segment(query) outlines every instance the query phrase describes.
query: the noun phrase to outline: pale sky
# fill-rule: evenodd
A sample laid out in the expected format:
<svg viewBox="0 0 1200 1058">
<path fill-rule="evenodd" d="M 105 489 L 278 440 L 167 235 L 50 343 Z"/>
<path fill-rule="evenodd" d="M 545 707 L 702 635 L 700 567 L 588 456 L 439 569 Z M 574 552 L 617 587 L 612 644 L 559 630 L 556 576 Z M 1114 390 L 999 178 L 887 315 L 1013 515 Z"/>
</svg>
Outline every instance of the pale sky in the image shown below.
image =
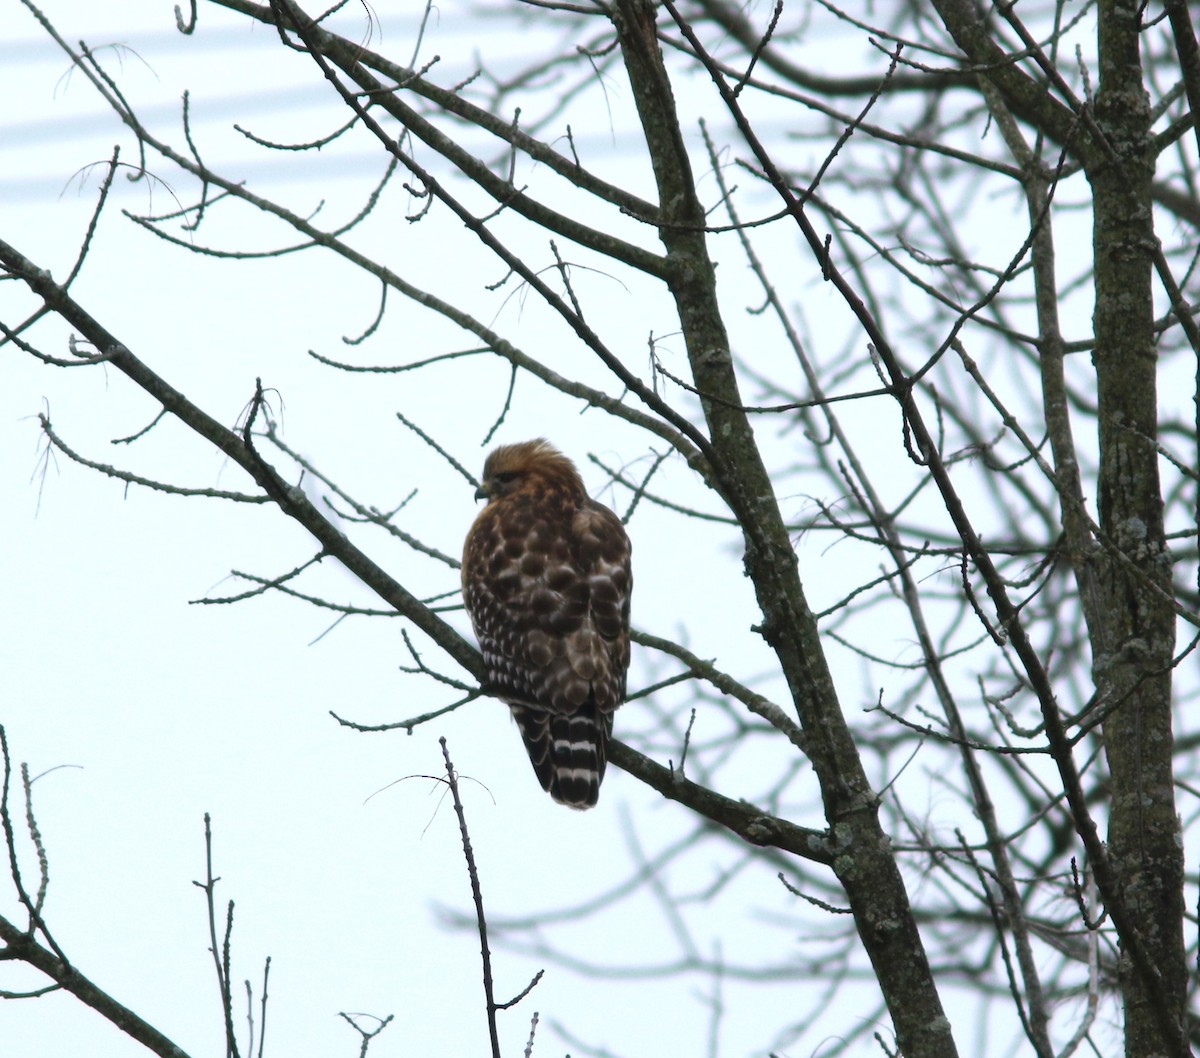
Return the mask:
<svg viewBox="0 0 1200 1058">
<path fill-rule="evenodd" d="M 450 702 L 450 692 L 397 672 L 407 660 L 396 621 L 350 618 L 329 632 L 332 616 L 278 595 L 227 607 L 188 604 L 245 590 L 231 569 L 271 578 L 312 557 L 313 543 L 276 511 L 130 488 L 45 451 L 36 417 L 47 411 L 62 440 L 87 457 L 181 485 L 242 490 L 244 475 L 170 422 L 134 446 L 109 443 L 149 424 L 154 405 L 115 370 L 46 367 L 5 349 L 0 394 L 0 446 L 6 516 L 0 560 L 0 712 L 15 761 L 29 761 L 51 872 L 45 919 L 81 972 L 196 1056 L 218 1053 L 223 1039 L 202 894 L 204 812 L 212 813 L 219 901 L 235 899 L 234 972 L 239 1018 L 244 1018 L 243 978 L 259 993 L 263 958 L 271 956 L 268 1055 L 357 1055 L 358 1040 L 338 1011 L 396 1016 L 371 1055 L 482 1054 L 487 1046 L 476 935 L 442 926 L 438 909 L 471 910 L 455 819 L 437 784 L 418 775 L 441 772 L 437 736 L 447 736 L 464 791 L 487 907 L 497 919 L 575 905 L 629 874 L 633 829 L 648 848 L 678 835 L 688 815 L 610 769 L 597 810 L 583 815 L 556 806 L 539 789 L 504 707 L 484 700 L 406 736 L 353 734 L 336 726 L 330 709 L 367 724 L 397 720 Z M 461 372 L 377 379 L 337 374 L 307 358 L 306 349 L 366 363 L 398 362 L 472 343 L 395 301 L 381 337 L 359 350 L 340 341 L 371 323 L 379 291 L 328 256 L 307 253 L 276 262 L 216 262 L 161 243 L 118 213 L 165 211 L 195 195 L 154 159 L 168 183 L 119 179 L 74 295 L 135 353 L 222 422 L 233 425 L 259 377 L 282 394 L 285 439 L 364 502 L 388 508 L 419 487 L 401 526 L 454 555 L 475 510 L 470 487 L 393 419 L 403 409 L 478 473 L 484 434 L 503 401 L 508 371 L 484 360 Z M 271 33 L 203 6 L 195 38 L 177 35 L 170 3 L 135 0 L 116 6 L 52 0 L 43 9 L 68 41 L 129 44 L 106 60 L 143 120 L 183 150 L 178 101 L 190 89 L 194 135 L 206 162 L 306 212 L 349 217 L 384 161 L 363 145 L 317 161 L 267 154 L 230 131 L 234 121 L 271 140 L 326 133 L 340 112 L 314 70 L 276 46 Z M 0 6 L 0 203 L 3 236 L 60 279 L 70 268 L 95 201 L 99 169 L 116 143 L 134 164 L 133 140 L 18 2 Z M 540 967 L 548 972 L 532 996 L 501 1018 L 505 1054 L 521 1054 L 533 1010 L 541 1015 L 536 1055 L 569 1051 L 553 1023 L 616 1055 L 705 1054 L 710 1027 L 699 981 L 591 980 L 495 942 L 494 967 L 501 999 L 519 992 Z M 637 626 L 674 637 L 692 612 L 691 646 L 710 658 L 754 619 L 744 581 L 715 607 L 694 573 L 694 559 L 740 561 L 728 533 L 699 526 L 681 548 L 654 537 L 666 524 L 647 506 L 634 521 Z M 124 1058 L 145 1052 L 72 998 L 56 995 L 0 1005 L 0 1051 L 30 1058 Z M 584 456 L 593 451 L 617 465 L 646 456 L 646 442 L 524 381 L 498 442 L 546 434 L 578 461 L 593 491 L 605 478 Z M 639 893 L 600 921 L 556 924 L 545 939 L 608 966 L 673 963 L 683 952 L 647 896 Z M 401 261 L 423 258 L 414 278 L 431 283 L 492 283 L 503 275 L 402 221 L 403 195 L 394 195 L 389 214 L 361 237 L 367 247 L 406 239 Z M 434 570 L 380 532 L 356 527 L 353 536 L 399 578 L 428 593 L 454 588 L 454 571 Z M 787 958 L 791 937 L 755 928 L 747 950 L 737 951 L 738 921 L 697 935 L 703 954 L 758 964 Z M 765 1048 L 772 1040 L 758 1004 L 786 1002 L 787 988 L 758 987 L 755 1002 L 730 1007 L 722 1030 L 730 1055 Z M 243 210 L 228 220 L 216 210 L 197 242 L 264 249 L 295 240 L 282 227 L 260 225 Z M 425 45 L 451 68 L 470 66 L 474 28 L 445 6 Z M 488 320 L 533 347 L 556 338 L 543 313 L 514 292 Z M 785 914 L 794 905 L 766 865 L 737 881 L 747 922 L 766 907 Z M 408 61 L 415 20 L 383 2 L 373 45 Z M 608 328 L 624 327 L 641 363 L 649 330 L 667 328 L 627 300 Z M 346 574 L 328 568 L 307 583 L 336 601 L 376 605 Z M 65 328 L 48 324 L 35 336 L 45 351 L 67 357 Z M 6 964 L 0 989 L 35 988 L 39 975 Z M 619 160 L 621 128 L 582 142 Z M 8 283 L 0 292 L 6 320 L 24 303 Z M 645 664 L 635 660 L 632 688 L 649 681 Z M 715 867 L 695 861 L 697 890 Z M 587 293 L 620 288 L 598 275 Z M 609 86 L 619 113 L 625 86 Z M 451 671 L 431 646 L 425 660 Z M 765 669 L 765 653 L 743 671 Z"/>
<path fill-rule="evenodd" d="M 459 772 L 490 921 L 497 996 L 505 1000 L 546 969 L 535 991 L 500 1021 L 505 1055 L 521 1054 L 538 1011 L 537 1055 L 814 1055 L 877 1010 L 877 988 L 844 989 L 800 1041 L 775 1035 L 813 1001 L 794 983 L 726 978 L 717 997 L 706 975 L 656 975 L 687 960 L 716 960 L 760 974 L 814 954 L 797 941 L 843 926 L 788 894 L 768 856 L 742 862 L 736 844 L 709 836 L 665 870 L 670 892 L 698 895 L 665 911 L 643 885 L 595 917 L 554 916 L 614 887 L 695 825 L 692 815 L 610 768 L 596 810 L 577 814 L 552 803 L 539 787 L 505 707 L 484 699 L 406 734 L 360 734 L 340 728 L 329 712 L 369 725 L 398 721 L 448 704 L 455 692 L 410 674 L 399 619 L 338 616 L 276 593 L 232 605 L 192 605 L 248 590 L 233 571 L 271 579 L 311 559 L 315 543 L 275 508 L 169 495 L 113 480 L 48 451 L 36 417 L 46 413 L 62 441 L 89 459 L 184 487 L 250 490 L 246 475 L 180 425 L 167 420 L 134 444 L 114 444 L 149 425 L 158 407 L 115 369 L 46 367 L 8 347 L 0 355 L 0 465 L 5 515 L 0 562 L 0 712 L 15 762 L 28 761 L 51 873 L 45 920 L 79 970 L 194 1056 L 220 1054 L 224 1043 L 203 898 L 203 813 L 212 813 L 219 905 L 236 900 L 233 979 L 243 1048 L 246 977 L 253 983 L 256 1023 L 263 959 L 272 957 L 267 1055 L 356 1056 L 359 1042 L 339 1011 L 396 1018 L 370 1048 L 372 1057 L 487 1053 L 477 934 L 444 921 L 472 910 L 456 820 L 438 782 L 443 735 Z M 120 212 L 163 214 L 194 203 L 198 187 L 153 155 L 145 180 L 118 178 L 73 295 L 126 346 L 218 421 L 233 427 L 262 378 L 287 444 L 363 503 L 390 510 L 416 490 L 395 524 L 454 557 L 477 508 L 471 486 L 395 418 L 402 411 L 477 475 L 510 381 L 504 363 L 480 356 L 404 375 L 345 374 L 317 363 L 308 352 L 358 364 L 401 364 L 480 343 L 394 294 L 377 334 L 355 345 L 379 309 L 379 283 L 324 251 L 236 261 L 189 253 L 140 229 Z M 309 59 L 281 48 L 274 32 L 203 4 L 194 37 L 177 34 L 170 0 L 47 0 L 43 10 L 68 42 L 123 46 L 97 52 L 149 129 L 185 154 L 180 98 L 189 91 L 192 138 L 208 166 L 330 229 L 351 219 L 385 170 L 385 154 L 365 135 L 304 154 L 262 150 L 232 126 L 274 142 L 314 140 L 346 121 L 345 110 Z M 0 0 L 0 235 L 60 280 L 72 269 L 112 147 L 135 166 L 135 141 L 18 0 Z M 714 521 L 686 524 L 644 502 L 628 527 L 634 545 L 634 626 L 683 643 L 780 703 L 788 697 L 761 637 L 737 534 Z M 407 220 L 417 203 L 396 178 L 369 221 L 346 239 L 423 288 L 451 299 L 556 371 L 618 395 L 621 388 L 553 315 L 511 280 L 459 222 Z M 639 475 L 666 445 L 525 377 L 492 444 L 546 436 L 577 462 L 591 493 L 623 514 L 630 500 L 588 456 Z M 589 321 L 632 370 L 647 378 L 651 335 L 668 370 L 688 371 L 673 309 L 663 292 L 560 240 Z M 481 60 L 499 77 L 561 43 L 540 19 L 517 31 L 452 1 L 440 5 L 417 57 L 440 85 L 465 80 Z M 147 1053 L 71 997 L 0 1003 L 0 1053 L 28 1058 L 132 1058 Z M 861 334 L 790 228 L 755 230 L 803 334 L 874 378 Z M 623 73 L 608 70 L 598 91 L 556 115 L 588 166 L 644 196 L 653 194 Z M 731 235 L 712 238 L 733 346 L 799 393 L 806 387 L 770 320 L 750 311 L 763 300 Z M 818 611 L 879 574 L 880 552 L 814 535 L 796 541 L 809 602 Z M 913 486 L 893 404 L 880 400 L 843 405 L 840 413 L 893 504 Z M 289 227 L 220 202 L 195 234 L 170 221 L 163 228 L 195 246 L 261 252 L 297 242 Z M 454 592 L 458 574 L 372 527 L 342 522 L 348 536 L 419 595 Z M 418 3 L 380 0 L 372 29 L 356 5 L 333 28 L 406 64 L 413 57 Z M 719 198 L 696 129 L 703 115 L 721 148 L 741 149 L 699 77 L 675 83 L 706 200 Z M 616 731 L 644 735 L 664 765 L 680 752 L 659 717 L 690 694 L 676 687 L 622 708 Z M 759 759 L 735 747 L 720 792 L 754 801 L 793 754 L 777 738 Z M 988 204 L 985 258 L 1006 264 L 1028 231 L 1013 194 Z M 930 826 L 976 826 L 961 797 L 920 763 L 906 777 L 930 803 Z M 806 40 L 808 60 L 882 72 L 887 60 L 845 27 L 840 38 Z M 831 643 L 829 654 L 847 711 L 869 707 L 879 691 L 868 663 Z M 379 607 L 351 576 L 328 562 L 295 585 L 338 604 Z M 655 478 L 666 495 L 710 512 L 717 507 L 676 457 Z M 883 615 L 874 648 L 883 659 L 918 660 L 910 626 Z M 822 478 L 789 489 L 781 501 L 790 520 L 842 497 Z M 799 825 L 825 826 L 803 766 L 786 793 Z M 774 465 L 787 466 L 802 431 L 757 420 Z M 493 228 L 550 270 L 550 247 L 501 215 Z M 629 684 L 633 692 L 678 670 L 636 647 Z M 614 212 L 582 218 L 657 250 L 652 230 Z M 579 201 L 524 161 L 522 179 L 563 210 Z M 20 319 L 37 306 L 12 283 L 0 284 L 0 320 Z M 69 329 L 49 322 L 30 335 L 45 352 L 67 358 Z M 989 1024 L 955 1020 L 964 1053 L 985 1053 Z M 957 567 L 922 571 L 929 594 L 960 592 Z M 778 138 L 800 172 L 828 144 Z M 730 163 L 746 202 L 766 215 L 777 205 Z M 700 702 L 697 739 L 726 737 L 720 713 Z M 3 963 L 0 990 L 35 988 L 38 974 Z M 1063 313 L 1069 339 L 1087 331 L 1086 292 Z M 501 922 L 542 915 L 546 924 L 504 943 Z M 462 677 L 432 644 L 415 638 L 429 666 Z M 540 944 L 580 959 L 574 969 L 528 948 Z M 878 1053 L 870 1033 L 891 1031 L 885 1015 L 853 1053 Z M 674 390 L 669 399 L 699 422 L 694 400 Z M 0 887 L 3 912 L 20 919 L 10 888 Z M 268 454 L 290 481 L 299 477 L 285 457 Z"/>
</svg>

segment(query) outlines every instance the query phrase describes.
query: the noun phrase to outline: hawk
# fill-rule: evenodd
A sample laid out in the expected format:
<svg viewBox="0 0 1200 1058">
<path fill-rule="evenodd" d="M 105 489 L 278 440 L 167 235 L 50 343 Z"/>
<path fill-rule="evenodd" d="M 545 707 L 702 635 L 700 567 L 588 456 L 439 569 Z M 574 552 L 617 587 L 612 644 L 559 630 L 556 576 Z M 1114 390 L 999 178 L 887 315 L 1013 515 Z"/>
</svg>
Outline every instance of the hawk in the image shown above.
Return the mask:
<svg viewBox="0 0 1200 1058">
<path fill-rule="evenodd" d="M 476 499 L 488 500 L 467 534 L 462 565 L 462 594 L 488 669 L 487 689 L 510 705 L 541 786 L 557 801 L 580 810 L 596 805 L 615 711 L 624 701 L 630 652 L 631 545 L 620 519 L 609 509 L 589 498 L 574 464 L 543 439 L 495 448 L 487 457 Z"/>
</svg>

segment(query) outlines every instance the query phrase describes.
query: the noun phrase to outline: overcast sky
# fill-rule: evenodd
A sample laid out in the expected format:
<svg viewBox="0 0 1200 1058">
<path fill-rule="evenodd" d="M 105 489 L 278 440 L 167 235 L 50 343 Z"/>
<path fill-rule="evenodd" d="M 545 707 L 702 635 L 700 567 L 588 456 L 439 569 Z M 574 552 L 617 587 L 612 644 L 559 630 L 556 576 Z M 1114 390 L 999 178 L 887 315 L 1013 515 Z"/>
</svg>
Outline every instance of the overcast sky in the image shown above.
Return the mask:
<svg viewBox="0 0 1200 1058">
<path fill-rule="evenodd" d="M 276 596 L 223 607 L 192 603 L 245 590 L 233 569 L 270 578 L 311 558 L 313 542 L 272 509 L 160 494 L 116 482 L 48 452 L 36 416 L 46 413 L 65 442 L 89 458 L 183 485 L 242 490 L 249 482 L 220 456 L 169 422 L 135 445 L 112 444 L 151 422 L 156 407 L 116 371 L 46 367 L 6 349 L 0 362 L 0 464 L 6 513 L 0 557 L 0 712 L 15 761 L 29 761 L 51 871 L 46 921 L 78 969 L 196 1056 L 219 1053 L 222 1033 L 202 893 L 204 812 L 212 813 L 219 901 L 237 900 L 233 953 L 240 1011 L 247 976 L 258 998 L 264 957 L 271 956 L 269 1055 L 354 1055 L 359 1044 L 338 1011 L 396 1016 L 371 1055 L 483 1054 L 486 1043 L 476 936 L 441 925 L 437 906 L 469 911 L 469 890 L 455 821 L 439 784 L 420 776 L 442 770 L 437 736 L 447 736 L 463 785 L 487 906 L 499 917 L 573 905 L 624 877 L 637 857 L 631 834 L 651 844 L 678 833 L 684 813 L 611 770 L 595 812 L 576 814 L 553 804 L 538 787 L 505 708 L 485 700 L 407 736 L 347 733 L 328 712 L 378 724 L 446 705 L 452 693 L 397 671 L 407 660 L 396 621 L 346 619 Z M 484 434 L 502 404 L 508 373 L 494 363 L 471 368 L 470 387 L 445 374 L 384 383 L 329 372 L 305 352 L 391 363 L 466 343 L 401 305 L 388 316 L 391 334 L 358 352 L 341 340 L 368 327 L 379 290 L 330 259 L 309 253 L 274 262 L 216 262 L 164 244 L 119 215 L 169 210 L 195 193 L 166 179 L 118 181 L 74 295 L 126 345 L 222 423 L 236 423 L 258 377 L 279 392 L 285 438 L 363 500 L 385 509 L 419 488 L 405 526 L 453 555 L 476 509 L 469 486 L 392 418 L 394 409 L 420 415 L 478 473 Z M 363 143 L 312 163 L 258 150 L 230 129 L 234 122 L 277 141 L 326 133 L 339 109 L 311 66 L 282 51 L 269 33 L 202 5 L 196 36 L 179 36 L 169 2 L 48 0 L 43 9 L 67 41 L 129 46 L 101 53 L 140 116 L 181 148 L 180 95 L 190 90 L 194 138 L 208 164 L 319 217 L 350 215 L 361 200 L 362 172 L 382 174 L 384 160 Z M 125 163 L 137 161 L 132 139 L 20 3 L 0 0 L 0 234 L 60 279 L 71 267 L 95 202 L 100 167 L 119 143 Z M 553 1023 L 619 1055 L 705 1054 L 711 1029 L 697 983 L 590 979 L 495 944 L 498 995 L 516 994 L 542 966 L 549 971 L 533 995 L 502 1019 L 505 1054 L 520 1054 L 534 1009 L 542 1013 L 538 1055 L 569 1050 Z M 753 618 L 747 593 L 706 598 L 693 560 L 738 562 L 726 536 L 701 525 L 681 547 L 657 538 L 652 510 L 634 520 L 637 625 L 670 636 L 704 599 L 713 616 L 692 630 L 694 649 L 708 657 Z M 32 1058 L 124 1058 L 144 1052 L 76 1001 L 56 995 L 0 1006 L 0 1051 Z M 593 491 L 605 481 L 585 453 L 608 453 L 616 463 L 646 456 L 645 444 L 525 384 L 497 441 L 546 434 L 578 460 Z M 558 924 L 550 940 L 609 966 L 670 963 L 684 953 L 644 893 L 603 923 Z M 407 238 L 429 277 L 483 284 L 501 277 L 405 226 L 401 201 L 364 241 Z M 473 37 L 494 31 L 442 7 L 422 54 L 443 54 L 446 82 L 473 63 Z M 432 572 L 382 533 L 356 528 L 354 537 L 395 574 L 429 592 L 453 590 L 454 571 Z M 407 62 L 416 25 L 408 4 L 377 3 L 373 46 Z M 241 215 L 214 219 L 200 240 L 219 245 L 280 246 L 287 234 Z M 784 912 L 793 902 L 766 868 L 734 881 L 748 923 L 762 907 Z M 722 1030 L 733 1055 L 770 1044 L 759 1008 L 731 1007 Z M 754 929 L 754 947 L 722 954 L 764 966 L 789 954 L 789 931 Z M 325 568 L 310 583 L 338 602 L 375 604 L 345 573 Z M 537 332 L 542 316 L 516 296 L 505 300 L 498 320 L 514 334 Z M 616 127 L 574 133 L 584 148 L 624 155 L 619 106 Z M 67 330 L 52 324 L 36 334 L 43 350 L 65 357 Z M 612 319 L 641 350 L 655 319 Z M 3 989 L 36 987 L 38 976 L 9 965 L 0 974 Z M 537 46 L 528 33 L 505 37 L 515 59 Z M 700 937 L 707 957 L 739 924 Z M 23 303 L 9 284 L 0 293 L 5 320 Z M 777 1003 L 787 991 L 762 987 L 758 1003 Z M 651 676 L 635 661 L 635 686 Z"/>
<path fill-rule="evenodd" d="M 490 919 L 498 998 L 514 996 L 543 968 L 538 988 L 500 1021 L 505 1055 L 522 1054 L 534 1010 L 541 1018 L 535 1055 L 817 1055 L 852 1024 L 888 1035 L 874 984 L 843 989 L 801 1040 L 779 1039 L 778 1028 L 820 999 L 764 977 L 807 958 L 846 921 L 804 906 L 778 882 L 778 865 L 710 835 L 660 874 L 671 893 L 695 894 L 664 910 L 651 884 L 620 893 L 601 916 L 558 915 L 618 886 L 695 825 L 694 817 L 611 768 L 593 812 L 569 812 L 541 792 L 506 708 L 483 699 L 406 734 L 356 734 L 329 714 L 366 724 L 391 723 L 448 705 L 456 691 L 400 670 L 411 662 L 397 618 L 346 617 L 276 593 L 221 603 L 312 559 L 316 544 L 274 507 L 167 494 L 114 480 L 48 450 L 39 415 L 81 456 L 177 486 L 253 492 L 243 472 L 172 419 L 153 426 L 158 406 L 115 369 L 49 367 L 6 347 L 0 354 L 0 480 L 5 514 L 0 555 L 0 714 L 15 761 L 28 761 L 51 873 L 45 920 L 77 968 L 195 1056 L 221 1054 L 223 1035 L 203 897 L 204 813 L 211 813 L 218 901 L 236 900 L 233 975 L 241 1017 L 249 977 L 257 1010 L 264 958 L 271 957 L 268 1056 L 357 1055 L 359 1039 L 338 1012 L 396 1018 L 369 1050 L 374 1057 L 487 1053 L 477 934 L 446 921 L 472 911 L 457 824 L 438 776 L 444 735 L 458 769 Z M 73 268 L 114 146 L 124 164 L 72 294 L 128 348 L 223 425 L 236 425 L 261 378 L 285 443 L 365 505 L 398 512 L 394 524 L 453 557 L 476 511 L 473 485 L 396 418 L 401 411 L 477 475 L 490 444 L 546 436 L 577 461 L 591 493 L 624 514 L 631 500 L 593 460 L 643 473 L 664 443 L 523 376 L 494 439 L 488 436 L 508 398 L 509 369 L 494 356 L 471 357 L 405 375 L 336 372 L 308 353 L 357 364 L 402 364 L 479 345 L 479 340 L 393 294 L 377 330 L 380 283 L 325 251 L 256 256 L 297 242 L 295 231 L 233 202 L 214 202 L 198 232 L 172 218 L 158 227 L 195 250 L 240 251 L 237 260 L 172 245 L 129 220 L 192 207 L 199 187 L 155 155 L 138 181 L 134 138 L 18 0 L 0 2 L 0 235 L 60 280 Z M 178 34 L 170 0 L 46 0 L 45 13 L 68 42 L 88 41 L 148 129 L 184 154 L 183 93 L 194 147 L 210 168 L 330 230 L 354 217 L 387 170 L 386 154 L 364 133 L 304 153 L 263 150 L 246 133 L 277 143 L 313 141 L 345 123 L 345 108 L 308 58 L 281 47 L 275 32 L 202 3 L 196 35 Z M 632 519 L 635 627 L 680 641 L 782 703 L 788 694 L 760 634 L 738 534 L 715 519 L 685 522 L 645 501 Z M 349 242 L 423 288 L 451 299 L 552 369 L 621 397 L 620 383 L 446 211 L 412 224 L 421 202 L 398 176 Z M 697 737 L 729 748 L 720 792 L 754 801 L 777 779 L 797 824 L 824 827 L 811 773 L 782 739 L 730 733 L 691 685 L 630 702 L 617 716 L 617 734 L 644 735 L 664 765 L 682 748 L 662 723 L 663 710 L 700 700 Z M 663 291 L 579 247 L 561 245 L 589 321 L 643 378 L 651 345 L 668 369 L 688 373 L 674 307 Z M 799 331 L 833 361 L 846 390 L 878 387 L 863 335 L 787 224 L 753 229 Z M 482 62 L 498 78 L 563 45 L 546 16 L 516 28 L 447 0 L 427 28 L 415 60 L 442 86 L 467 80 Z M 623 73 L 614 68 L 538 132 L 563 151 L 566 138 L 591 170 L 649 198 L 654 190 Z M 55 995 L 0 1005 L 0 1054 L 34 1058 L 132 1058 L 145 1052 L 73 999 Z M 734 353 L 780 387 L 746 385 L 754 399 L 807 392 L 731 233 L 711 237 Z M 921 658 L 909 623 L 883 587 L 862 610 L 871 658 L 830 641 L 828 652 L 846 711 L 867 710 L 879 695 L 878 671 L 906 686 Z M 948 216 L 981 215 L 955 232 L 986 282 L 1022 248 L 1029 226 L 1015 180 L 999 195 L 973 177 L 946 187 Z M 895 404 L 879 397 L 839 404 L 841 422 L 869 457 L 885 505 L 908 503 L 925 474 L 905 456 Z M 739 143 L 700 76 L 675 81 L 706 204 L 721 198 L 697 132 L 703 116 L 750 216 L 769 216 L 778 205 L 735 160 Z M 880 575 L 881 553 L 845 539 L 795 534 L 808 601 L 819 612 Z M 456 606 L 457 572 L 377 529 L 341 520 L 352 540 L 414 592 Z M 967 800 L 925 757 L 911 768 L 880 753 L 870 779 L 880 790 L 903 772 L 929 814 L 917 825 L 978 834 Z M 355 4 L 331 27 L 401 62 L 411 62 L 420 25 L 416 0 L 379 0 L 370 23 Z M 853 26 L 791 44 L 813 70 L 884 72 L 888 59 Z M 812 440 L 792 415 L 754 420 L 772 468 L 806 467 Z M 294 584 L 337 605 L 381 606 L 355 579 L 329 561 Z M 837 475 L 778 486 L 789 521 L 845 498 Z M 919 573 L 940 618 L 961 604 L 960 568 L 934 555 Z M 654 479 L 664 494 L 711 513 L 717 504 L 676 457 Z M 522 158 L 515 179 L 564 211 L 581 201 L 546 170 Z M 587 222 L 658 250 L 654 229 L 589 200 Z M 926 304 L 896 326 L 914 364 L 923 358 L 941 316 Z M 500 211 L 491 227 L 553 273 L 548 241 Z M 1090 245 L 1086 209 L 1056 221 L 1064 277 L 1080 267 L 1069 247 Z M 948 622 L 938 646 L 975 697 L 977 671 L 953 647 L 984 632 Z M 1062 323 L 1070 341 L 1090 333 L 1089 288 L 1067 282 Z M 775 135 L 795 171 L 815 171 L 829 139 Z M 954 1012 L 963 1053 L 995 1053 L 992 1024 Z M 636 647 L 629 686 L 635 692 L 676 670 Z M 949 131 L 983 153 L 1003 149 L 982 114 Z M 13 283 L 0 284 L 0 320 L 20 319 L 37 305 Z M 67 357 L 70 330 L 51 320 L 30 335 L 46 353 Z M 1023 408 L 1033 391 L 1010 365 L 988 381 Z M 916 524 L 945 531 L 945 512 L 923 494 L 904 510 Z M 728 965 L 720 996 L 707 976 L 663 972 L 700 959 Z M 35 988 L 38 974 L 3 963 L 0 990 Z M 498 165 L 494 144 L 446 119 L 456 135 Z M 424 661 L 456 678 L 453 664 L 418 635 Z M 762 130 L 782 134 L 775 103 L 760 100 Z M 1004 324 L 1034 330 L 1016 294 Z M 1003 825 L 1024 825 L 1027 807 L 1000 804 Z M 501 925 L 537 916 L 543 927 L 502 936 Z M 700 420 L 694 397 L 674 388 L 668 399 Z M 454 185 L 477 211 L 493 210 L 481 192 Z M 319 505 L 328 493 L 308 475 L 301 484 Z M 1080 176 L 1057 191 L 1064 204 L 1085 184 Z M 575 957 L 574 967 L 534 949 L 540 944 Z M 295 464 L 270 452 L 286 477 L 301 480 Z M 446 617 L 470 637 L 466 616 L 451 608 Z M 0 908 L 20 919 L 7 889 Z"/>
</svg>

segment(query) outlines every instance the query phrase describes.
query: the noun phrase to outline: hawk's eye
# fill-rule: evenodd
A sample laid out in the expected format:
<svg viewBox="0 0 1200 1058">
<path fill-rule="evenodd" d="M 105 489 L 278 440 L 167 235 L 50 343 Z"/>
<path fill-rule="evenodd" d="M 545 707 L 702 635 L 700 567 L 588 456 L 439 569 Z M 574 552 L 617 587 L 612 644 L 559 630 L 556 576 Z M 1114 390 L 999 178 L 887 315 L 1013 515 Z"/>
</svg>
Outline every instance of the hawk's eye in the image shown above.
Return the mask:
<svg viewBox="0 0 1200 1058">
<path fill-rule="evenodd" d="M 509 471 L 496 472 L 493 476 L 495 481 L 500 484 L 508 484 L 515 480 L 518 476 L 517 472 Z"/>
</svg>

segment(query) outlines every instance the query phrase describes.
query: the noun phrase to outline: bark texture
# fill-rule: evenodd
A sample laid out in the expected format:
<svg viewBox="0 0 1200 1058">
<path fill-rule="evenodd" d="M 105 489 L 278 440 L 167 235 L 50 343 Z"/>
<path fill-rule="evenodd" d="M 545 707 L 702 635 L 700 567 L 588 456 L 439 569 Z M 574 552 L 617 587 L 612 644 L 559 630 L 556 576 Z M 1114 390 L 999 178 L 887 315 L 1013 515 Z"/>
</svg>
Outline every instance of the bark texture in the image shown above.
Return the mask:
<svg viewBox="0 0 1200 1058">
<path fill-rule="evenodd" d="M 1100 81 L 1095 106 L 1097 123 L 1107 142 L 1106 158 L 1088 172 L 1094 196 L 1095 311 L 1095 365 L 1099 406 L 1100 477 L 1098 501 L 1101 526 L 1109 546 L 1097 552 L 1100 612 L 1090 631 L 1097 702 L 1108 714 L 1103 731 L 1112 784 L 1108 844 L 1119 887 L 1150 966 L 1139 966 L 1130 958 L 1128 938 L 1122 938 L 1121 982 L 1126 1016 L 1126 1055 L 1177 1054 L 1182 1036 L 1187 975 L 1183 938 L 1183 857 L 1172 775 L 1172 663 L 1175 624 L 1157 459 L 1157 362 L 1153 318 L 1154 234 L 1151 203 L 1150 107 L 1143 80 L 1139 49 L 1141 5 L 1133 0 L 1103 0 L 1099 20 Z"/>
</svg>

